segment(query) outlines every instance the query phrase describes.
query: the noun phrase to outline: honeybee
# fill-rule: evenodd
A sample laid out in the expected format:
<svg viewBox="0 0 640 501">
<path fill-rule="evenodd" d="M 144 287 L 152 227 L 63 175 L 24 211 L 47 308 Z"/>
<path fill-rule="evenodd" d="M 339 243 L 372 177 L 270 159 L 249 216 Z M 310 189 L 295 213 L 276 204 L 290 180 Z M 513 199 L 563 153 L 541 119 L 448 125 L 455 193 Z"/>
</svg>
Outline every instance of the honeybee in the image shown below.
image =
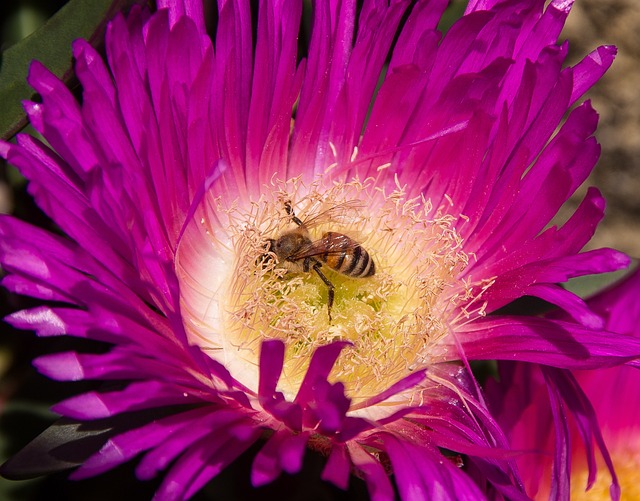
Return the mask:
<svg viewBox="0 0 640 501">
<path fill-rule="evenodd" d="M 347 202 L 322 213 L 316 217 L 304 222 L 296 216 L 290 202 L 286 201 L 284 205 L 287 214 L 298 227 L 292 230 L 284 232 L 277 239 L 268 239 L 267 252 L 275 254 L 279 263 L 283 264 L 291 271 L 315 272 L 328 288 L 328 315 L 331 322 L 331 311 L 335 294 L 335 287 L 321 270 L 322 264 L 343 275 L 355 278 L 362 278 L 374 276 L 376 270 L 375 263 L 373 259 L 360 243 L 341 233 L 331 231 L 325 232 L 319 240 L 312 241 L 309 232 L 309 227 L 320 222 L 343 210 L 354 209 L 362 204 L 358 202 Z"/>
</svg>

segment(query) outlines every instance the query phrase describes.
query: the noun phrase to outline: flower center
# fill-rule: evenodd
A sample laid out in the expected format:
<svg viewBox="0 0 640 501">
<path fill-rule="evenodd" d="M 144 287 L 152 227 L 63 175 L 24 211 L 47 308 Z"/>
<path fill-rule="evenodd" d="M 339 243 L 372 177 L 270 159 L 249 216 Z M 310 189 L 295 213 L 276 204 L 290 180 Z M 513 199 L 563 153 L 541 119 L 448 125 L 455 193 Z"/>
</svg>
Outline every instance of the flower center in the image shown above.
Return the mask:
<svg viewBox="0 0 640 501">
<path fill-rule="evenodd" d="M 621 489 L 623 499 L 633 500 L 640 499 L 640 455 L 635 448 L 631 447 L 626 450 L 615 450 L 611 451 L 612 458 Z M 588 469 L 586 464 L 577 467 L 577 471 L 572 471 L 571 492 L 571 500 L 580 501 L 600 501 L 610 500 L 610 485 L 611 481 L 603 465 L 598 466 L 598 475 L 594 484 L 589 491 L 585 491 L 588 477 Z"/>
<path fill-rule="evenodd" d="M 342 381 L 354 405 L 376 395 L 403 377 L 433 362 L 430 355 L 434 348 L 449 332 L 455 306 L 461 299 L 468 299 L 456 278 L 467 263 L 467 256 L 461 251 L 461 240 L 453 227 L 453 218 L 444 215 L 423 198 L 407 199 L 400 187 L 390 193 L 357 181 L 324 187 L 319 183 L 306 188 L 296 178 L 276 185 L 270 194 L 264 195 L 247 209 L 235 204 L 231 207 L 217 207 L 229 218 L 228 241 L 221 248 L 228 249 L 217 260 L 223 260 L 231 271 L 208 286 L 211 298 L 195 308 L 189 302 L 190 293 L 183 293 L 183 315 L 188 316 L 187 330 L 194 341 L 222 361 L 236 379 L 251 388 L 257 388 L 260 342 L 269 339 L 282 339 L 287 347 L 284 367 L 279 389 L 289 397 L 294 397 L 314 351 L 319 347 L 338 340 L 350 342 L 332 371 L 332 378 Z M 202 276 L 199 270 L 179 270 L 178 277 Z M 203 307 L 214 312 L 206 322 Z M 214 229 L 200 234 L 215 234 Z M 199 223 L 208 226 L 204 217 Z"/>
</svg>

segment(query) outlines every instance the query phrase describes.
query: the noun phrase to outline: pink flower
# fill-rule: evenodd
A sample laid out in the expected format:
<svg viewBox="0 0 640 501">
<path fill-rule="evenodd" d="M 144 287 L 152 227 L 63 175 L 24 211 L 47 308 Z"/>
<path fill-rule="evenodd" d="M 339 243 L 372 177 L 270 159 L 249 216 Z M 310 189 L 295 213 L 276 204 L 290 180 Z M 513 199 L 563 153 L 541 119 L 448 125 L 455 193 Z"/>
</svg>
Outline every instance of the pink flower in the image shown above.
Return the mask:
<svg viewBox="0 0 640 501">
<path fill-rule="evenodd" d="M 640 374 L 636 367 L 622 366 L 599 371 L 575 371 L 575 377 L 592 403 L 620 483 L 622 494 L 625 499 L 640 499 Z M 604 318 L 609 331 L 640 338 L 640 273 L 637 268 L 633 274 L 622 283 L 590 300 L 589 304 L 595 312 Z M 579 494 L 585 495 L 584 490 L 591 482 L 588 465 L 578 440 L 574 440 L 573 445 L 575 460 L 572 471 L 572 494 L 576 499 L 580 499 Z M 599 476 L 598 481 L 589 493 L 599 492 L 603 499 L 606 492 L 607 476 Z M 597 464 L 602 465 L 603 460 L 599 460 Z"/>
<path fill-rule="evenodd" d="M 45 305 L 10 315 L 9 323 L 44 336 L 69 335 L 110 343 L 107 354 L 61 353 L 34 361 L 40 372 L 59 380 L 128 381 L 126 387 L 81 394 L 56 405 L 54 410 L 72 421 L 125 422 L 97 451 L 88 451 L 72 478 L 95 476 L 139 456 L 137 476 L 146 480 L 167 469 L 157 499 L 187 499 L 252 445 L 263 439 L 250 476 L 255 487 L 300 470 L 307 447 L 328 457 L 321 478 L 345 489 L 352 471 L 366 481 L 372 499 L 393 499 L 395 486 L 403 499 L 526 499 L 510 443 L 488 409 L 468 363 L 473 360 L 512 360 L 561 369 L 595 369 L 631 362 L 640 356 L 640 341 L 603 331 L 603 321 L 577 297 L 555 284 L 576 276 L 620 269 L 628 264 L 626 256 L 609 249 L 579 253 L 602 216 L 605 201 L 591 188 L 573 217 L 560 228 L 546 226 L 562 204 L 588 176 L 600 153 L 593 135 L 598 117 L 587 102 L 577 106 L 560 126 L 565 114 L 610 66 L 616 49 L 601 46 L 574 67 L 562 68 L 568 44 L 555 45 L 571 3 L 565 1 L 471 2 L 465 15 L 442 37 L 436 28 L 447 1 L 367 1 L 356 16 L 356 1 L 317 2 L 306 58 L 297 54 L 302 2 L 263 1 L 254 20 L 247 1 L 220 1 L 214 37 L 207 35 L 201 3 L 187 2 L 161 2 L 155 14 L 136 8 L 111 22 L 106 39 L 108 66 L 84 40 L 75 42 L 76 73 L 84 89 L 81 104 L 41 64 L 33 63 L 28 79 L 43 100 L 24 105 L 32 123 L 53 148 L 22 134 L 15 145 L 3 142 L 0 152 L 30 180 L 30 193 L 67 236 L 54 235 L 7 216 L 0 220 L 0 257 L 8 290 L 45 300 Z M 537 296 L 568 311 L 570 321 L 490 314 L 523 295 Z M 280 251 L 274 243 L 289 230 L 303 234 L 297 251 Z M 407 14 L 378 91 L 376 86 L 403 16 Z"/>
<path fill-rule="evenodd" d="M 502 376 L 508 376 L 508 383 L 501 388 L 492 384 L 488 396 L 496 402 L 512 402 L 497 414 L 508 433 L 512 447 L 530 452 L 518 458 L 521 473 L 526 480 L 527 492 L 537 499 L 557 498 L 558 494 L 570 496 L 572 500 L 594 500 L 614 498 L 635 499 L 639 497 L 640 451 L 640 375 L 635 367 L 624 366 L 594 371 L 539 370 L 526 364 L 514 364 L 502 368 Z M 640 292 L 640 271 L 636 271 L 622 282 L 589 300 L 589 306 L 604 319 L 607 331 L 623 336 L 640 337 L 640 309 L 637 299 Z M 564 391 L 563 398 L 552 398 L 549 403 L 548 393 L 555 395 L 568 387 L 571 391 Z M 596 467 L 610 468 L 610 475 L 596 474 Z M 554 454 L 554 443 L 564 444 Z M 601 450 L 601 454 L 594 454 L 594 445 Z M 552 469 L 556 482 L 552 483 L 550 475 Z M 555 434 L 548 433 L 555 427 Z"/>
</svg>

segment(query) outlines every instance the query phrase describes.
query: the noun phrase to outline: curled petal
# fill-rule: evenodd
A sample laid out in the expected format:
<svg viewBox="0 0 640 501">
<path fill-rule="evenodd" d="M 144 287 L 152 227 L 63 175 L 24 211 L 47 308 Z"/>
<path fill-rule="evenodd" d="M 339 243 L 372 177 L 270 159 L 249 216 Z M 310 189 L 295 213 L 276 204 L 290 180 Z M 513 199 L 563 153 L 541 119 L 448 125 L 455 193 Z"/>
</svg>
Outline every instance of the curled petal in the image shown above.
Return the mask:
<svg viewBox="0 0 640 501">
<path fill-rule="evenodd" d="M 284 430 L 275 433 L 267 442 L 256 456 L 254 460 L 251 472 L 251 481 L 254 486 L 260 486 L 271 482 L 277 478 L 283 470 L 291 474 L 299 472 L 302 465 L 302 461 L 306 446 L 307 441 L 309 437 L 307 433 L 297 434 Z"/>
</svg>

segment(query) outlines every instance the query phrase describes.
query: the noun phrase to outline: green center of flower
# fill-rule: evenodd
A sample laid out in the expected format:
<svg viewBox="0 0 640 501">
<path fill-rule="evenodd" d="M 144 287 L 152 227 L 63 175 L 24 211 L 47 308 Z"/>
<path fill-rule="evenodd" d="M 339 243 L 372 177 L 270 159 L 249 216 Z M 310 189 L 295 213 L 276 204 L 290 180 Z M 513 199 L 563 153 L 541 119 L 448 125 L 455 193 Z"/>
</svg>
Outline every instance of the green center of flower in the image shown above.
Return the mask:
<svg viewBox="0 0 640 501">
<path fill-rule="evenodd" d="M 293 180 L 279 186 L 270 197 L 264 196 L 249 213 L 233 208 L 232 242 L 235 258 L 230 286 L 223 307 L 225 361 L 238 369 L 242 366 L 255 376 L 261 340 L 280 339 L 288 346 L 280 389 L 289 397 L 294 397 L 315 349 L 337 340 L 349 342 L 332 373 L 332 377 L 343 382 L 354 404 L 374 396 L 408 374 L 431 363 L 431 349 L 449 332 L 451 312 L 461 297 L 456 277 L 467 263 L 467 257 L 461 250 L 461 241 L 452 226 L 451 218 L 441 215 L 423 198 L 407 200 L 400 188 L 389 194 L 354 181 L 324 189 L 320 186 L 305 187 Z M 367 258 L 375 263 L 375 274 L 349 272 L 367 267 Z M 286 235 L 302 236 L 295 240 L 293 251 L 284 244 L 295 239 Z M 330 288 L 334 291 L 333 303 L 329 304 Z"/>
</svg>

